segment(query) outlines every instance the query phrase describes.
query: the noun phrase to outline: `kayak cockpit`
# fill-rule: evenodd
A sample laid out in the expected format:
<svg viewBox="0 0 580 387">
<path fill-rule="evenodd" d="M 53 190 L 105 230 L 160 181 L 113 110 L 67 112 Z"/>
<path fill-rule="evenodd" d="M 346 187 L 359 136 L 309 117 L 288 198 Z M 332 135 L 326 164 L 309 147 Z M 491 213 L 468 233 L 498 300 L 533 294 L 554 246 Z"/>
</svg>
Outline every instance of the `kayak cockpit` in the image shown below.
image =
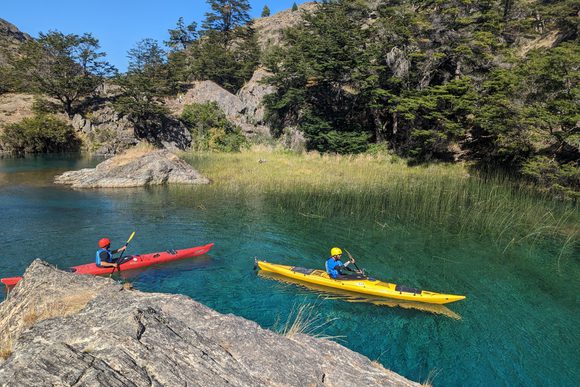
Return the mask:
<svg viewBox="0 0 580 387">
<path fill-rule="evenodd" d="M 317 269 L 312 269 L 301 267 L 292 267 L 291 270 L 292 271 L 296 273 L 304 274 L 305 275 L 309 275 L 313 274 L 316 270 Z"/>
</svg>

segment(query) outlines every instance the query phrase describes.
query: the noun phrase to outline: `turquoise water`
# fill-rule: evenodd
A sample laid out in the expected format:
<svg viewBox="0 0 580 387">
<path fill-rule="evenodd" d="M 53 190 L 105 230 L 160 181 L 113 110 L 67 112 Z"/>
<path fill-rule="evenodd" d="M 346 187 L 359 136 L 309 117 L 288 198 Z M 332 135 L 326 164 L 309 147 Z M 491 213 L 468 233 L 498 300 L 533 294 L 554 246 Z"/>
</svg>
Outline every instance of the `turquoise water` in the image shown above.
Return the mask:
<svg viewBox="0 0 580 387">
<path fill-rule="evenodd" d="M 331 218 L 312 218 L 284 206 L 272 198 L 259 194 L 230 196 L 216 192 L 214 187 L 167 187 L 148 189 L 78 191 L 52 184 L 53 175 L 61 171 L 94 165 L 97 160 L 62 156 L 49 158 L 0 159 L 0 244 L 0 273 L 3 277 L 21 274 L 33 258 L 40 257 L 63 268 L 92 261 L 98 238 L 108 235 L 119 246 L 133 230 L 138 231 L 128 251 L 138 253 L 182 248 L 213 242 L 217 245 L 207 256 L 134 273 L 130 280 L 140 290 L 185 294 L 223 313 L 231 313 L 251 319 L 268 328 L 283 325 L 292 310 L 304 304 L 314 305 L 321 328 L 314 333 L 338 337 L 334 340 L 409 378 L 421 382 L 434 375 L 433 385 L 450 386 L 470 385 L 477 386 L 526 385 L 559 386 L 577 385 L 580 378 L 580 336 L 578 328 L 580 283 L 579 251 L 569 249 L 560 257 L 561 243 L 517 246 L 507 250 L 482 235 L 451 235 L 440 229 L 422 229 L 390 219 L 388 228 L 378 225 L 372 216 L 352 218 L 341 213 Z M 254 256 L 277 263 L 291 263 L 308 267 L 322 267 L 329 247 L 336 245 L 348 248 L 368 271 L 378 278 L 435 291 L 466 294 L 466 300 L 448 305 L 449 310 L 461 316 L 461 320 L 412 308 L 356 303 L 293 284 L 283 283 L 257 275 L 253 270 Z"/>
</svg>

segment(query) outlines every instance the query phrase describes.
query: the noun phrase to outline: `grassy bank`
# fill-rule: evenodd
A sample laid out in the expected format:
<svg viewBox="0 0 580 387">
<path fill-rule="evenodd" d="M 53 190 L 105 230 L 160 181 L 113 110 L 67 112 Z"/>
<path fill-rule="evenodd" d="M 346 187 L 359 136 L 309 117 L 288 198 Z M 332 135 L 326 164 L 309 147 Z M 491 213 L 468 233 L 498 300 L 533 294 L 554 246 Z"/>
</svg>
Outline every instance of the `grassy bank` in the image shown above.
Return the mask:
<svg viewBox="0 0 580 387">
<path fill-rule="evenodd" d="M 575 248 L 580 236 L 578 204 L 558 201 L 525 186 L 517 185 L 505 178 L 484 178 L 470 175 L 466 166 L 442 164 L 410 167 L 397 157 L 364 155 L 354 156 L 320 155 L 316 153 L 300 154 L 254 149 L 250 151 L 232 154 L 222 153 L 186 153 L 181 156 L 214 182 L 213 189 L 234 193 L 257 193 L 277 201 L 281 208 L 300 212 L 303 216 L 326 217 L 339 213 L 357 217 L 373 217 L 375 222 L 382 227 L 388 227 L 392 223 L 406 222 L 428 226 L 444 227 L 453 232 L 475 232 L 493 238 L 499 245 L 507 247 L 523 241 L 534 242 L 549 238 L 561 238 L 563 253 Z"/>
</svg>

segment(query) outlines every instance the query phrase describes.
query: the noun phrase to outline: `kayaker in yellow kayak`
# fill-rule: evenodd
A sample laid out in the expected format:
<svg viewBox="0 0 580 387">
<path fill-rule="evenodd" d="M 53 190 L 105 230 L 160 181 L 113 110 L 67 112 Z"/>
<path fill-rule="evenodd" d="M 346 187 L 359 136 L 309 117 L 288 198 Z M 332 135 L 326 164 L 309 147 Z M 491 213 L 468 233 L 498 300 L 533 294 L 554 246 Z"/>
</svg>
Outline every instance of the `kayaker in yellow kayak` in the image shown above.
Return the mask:
<svg viewBox="0 0 580 387">
<path fill-rule="evenodd" d="M 355 259 L 351 256 L 349 261 L 343 264 L 340 260 L 342 255 L 342 250 L 337 247 L 333 247 L 330 252 L 331 257 L 326 261 L 326 271 L 329 275 L 331 277 L 335 279 L 343 277 L 348 277 L 348 275 L 343 274 L 342 270 L 346 270 L 360 274 L 363 273 L 359 270 L 355 270 L 348 267 L 351 263 L 355 264 L 356 263 Z"/>
</svg>

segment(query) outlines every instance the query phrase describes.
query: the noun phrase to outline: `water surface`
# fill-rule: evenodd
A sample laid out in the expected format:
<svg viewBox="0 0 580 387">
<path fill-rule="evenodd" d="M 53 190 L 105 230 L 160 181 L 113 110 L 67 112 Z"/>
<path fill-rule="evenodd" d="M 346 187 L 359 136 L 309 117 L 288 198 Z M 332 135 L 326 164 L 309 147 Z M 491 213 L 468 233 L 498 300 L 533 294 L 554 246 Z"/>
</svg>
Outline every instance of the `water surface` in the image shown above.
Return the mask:
<svg viewBox="0 0 580 387">
<path fill-rule="evenodd" d="M 61 171 L 95 165 L 96 159 L 62 156 L 48 158 L 0 159 L 0 245 L 0 273 L 3 277 L 21 274 L 34 258 L 40 257 L 63 268 L 92 261 L 98 238 L 108 236 L 118 247 L 135 229 L 137 233 L 128 251 L 139 253 L 183 248 L 215 241 L 215 247 L 207 256 L 141 271 L 132 275 L 133 286 L 145 291 L 185 294 L 223 313 L 232 313 L 255 321 L 267 328 L 283 325 L 292 310 L 303 304 L 314 304 L 321 323 L 328 321 L 317 333 L 331 336 L 344 345 L 413 380 L 423 381 L 435 373 L 434 385 L 450 386 L 529 385 L 557 386 L 578 385 L 580 365 L 578 328 L 580 283 L 577 250 L 561 255 L 561 241 L 539 245 L 520 244 L 506 249 L 483 235 L 453 235 L 442 229 L 422 228 L 382 215 L 388 226 L 376 221 L 374 214 L 359 216 L 337 213 L 331 217 L 313 217 L 286 207 L 277 200 L 262 194 L 227 194 L 210 187 L 164 187 L 145 189 L 104 190 L 76 190 L 51 184 L 53 176 Z M 348 248 L 368 271 L 378 278 L 435 291 L 465 294 L 467 299 L 447 306 L 462 320 L 410 308 L 346 301 L 340 297 L 329 297 L 319 291 L 258 276 L 253 270 L 254 256 L 274 262 L 322 268 L 329 248 L 335 245 Z"/>
</svg>

